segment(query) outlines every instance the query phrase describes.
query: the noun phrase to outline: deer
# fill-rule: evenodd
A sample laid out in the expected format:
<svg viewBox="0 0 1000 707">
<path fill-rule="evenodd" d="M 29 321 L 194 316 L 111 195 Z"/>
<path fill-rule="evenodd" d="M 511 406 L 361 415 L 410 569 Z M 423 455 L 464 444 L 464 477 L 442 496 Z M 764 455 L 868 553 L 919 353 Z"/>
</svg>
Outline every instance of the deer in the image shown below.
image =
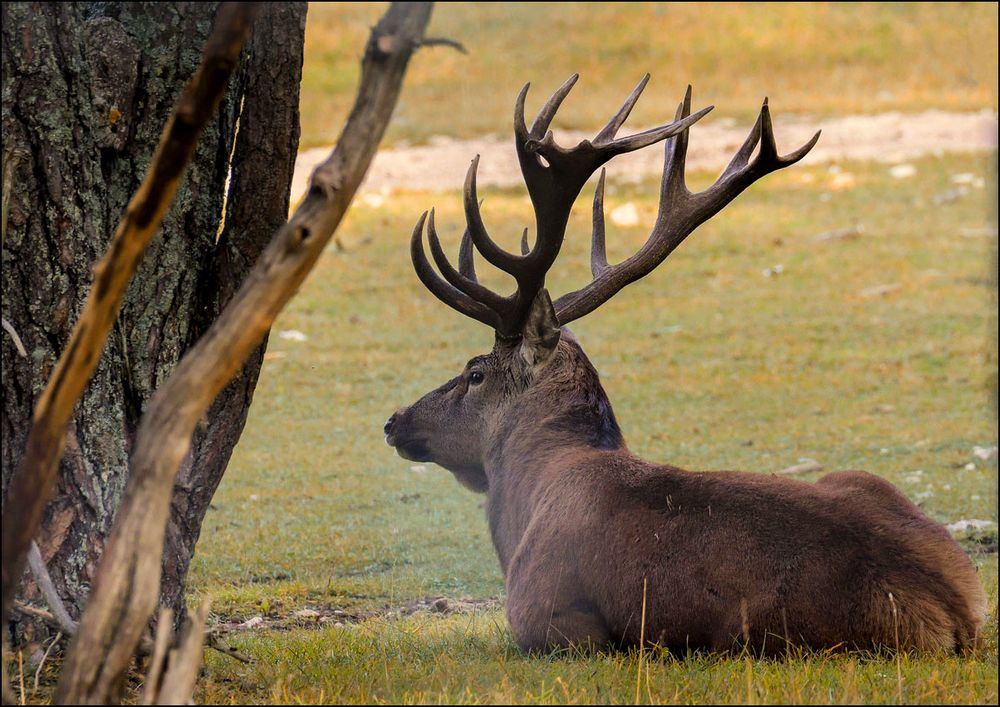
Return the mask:
<svg viewBox="0 0 1000 707">
<path fill-rule="evenodd" d="M 418 278 L 431 293 L 453 309 L 495 329 L 494 349 L 469 360 L 460 374 L 387 418 L 384 439 L 403 459 L 439 464 L 470 490 L 485 494 L 486 520 L 505 580 L 507 617 L 515 644 L 527 652 L 580 648 L 620 651 L 649 643 L 675 653 L 752 651 L 763 656 L 781 656 L 791 648 L 957 652 L 973 648 L 986 616 L 986 596 L 973 563 L 949 533 L 888 481 L 864 471 L 837 471 L 810 482 L 772 474 L 729 471 L 692 471 L 646 461 L 630 453 L 597 373 L 568 324 L 595 310 L 626 286 L 649 274 L 691 233 L 763 176 L 798 162 L 814 147 L 821 133 L 790 154 L 779 156 L 766 98 L 749 135 L 713 186 L 693 194 L 684 183 L 689 131 L 713 106 L 692 113 L 690 85 L 672 123 L 625 137 L 615 137 L 650 79 L 647 73 L 598 135 L 569 149 L 557 144 L 548 126 L 579 77 L 573 74 L 543 105 L 529 129 L 523 114 L 529 83 L 518 93 L 514 113 L 515 148 L 535 216 L 535 239 L 530 247 L 525 228 L 518 253 L 503 250 L 486 232 L 477 195 L 478 155 L 470 164 L 463 191 L 466 226 L 455 268 L 437 236 L 433 209 L 421 215 L 411 235 L 410 254 Z M 609 265 L 605 244 L 603 165 L 616 156 L 665 140 L 659 210 L 647 241 L 633 256 Z M 543 281 L 561 249 L 573 203 L 598 168 L 602 169 L 593 198 L 590 283 L 552 301 Z M 516 280 L 516 292 L 504 297 L 479 283 L 473 251 Z M 436 270 L 432 268 L 424 247 L 424 229 Z"/>
</svg>

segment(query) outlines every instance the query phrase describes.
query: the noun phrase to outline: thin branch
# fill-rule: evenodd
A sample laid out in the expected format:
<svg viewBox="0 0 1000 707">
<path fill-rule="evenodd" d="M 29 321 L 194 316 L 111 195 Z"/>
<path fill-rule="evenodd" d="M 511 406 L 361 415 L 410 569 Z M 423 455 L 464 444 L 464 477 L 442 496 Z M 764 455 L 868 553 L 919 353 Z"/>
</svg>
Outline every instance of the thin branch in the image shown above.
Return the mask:
<svg viewBox="0 0 1000 707">
<path fill-rule="evenodd" d="M 66 427 L 76 403 L 93 374 L 109 332 L 118 315 L 123 295 L 148 243 L 158 229 L 173 198 L 204 126 L 214 117 L 258 7 L 251 3 L 222 3 L 200 67 L 186 87 L 175 110 L 165 128 L 144 180 L 129 204 L 104 257 L 95 268 L 94 282 L 68 343 L 36 405 L 25 451 L 9 482 L 2 528 L 2 625 L 6 627 L 8 611 L 19 586 L 29 545 L 37 532 L 45 506 L 54 491 L 58 465 L 64 447 Z"/>
<path fill-rule="evenodd" d="M 358 97 L 332 154 L 313 173 L 309 192 L 289 221 L 278 230 L 235 296 L 201 339 L 186 353 L 170 377 L 152 397 L 136 435 L 126 490 L 95 576 L 91 596 L 66 659 L 56 699 L 57 703 L 105 702 L 114 692 L 156 603 L 160 581 L 160 566 L 171 493 L 179 464 L 189 452 L 193 430 L 217 394 L 242 367 L 244 359 L 254 350 L 318 259 L 345 214 L 373 158 L 397 102 L 408 62 L 430 18 L 431 4 L 394 2 L 372 33 L 365 51 Z"/>
<path fill-rule="evenodd" d="M 5 318 L 0 317 L 0 324 L 2 324 L 2 328 L 6 331 L 11 338 L 19 355 L 22 357 L 26 357 L 27 353 L 20 337 L 10 322 Z"/>
<path fill-rule="evenodd" d="M 53 629 L 69 638 L 76 634 L 77 627 L 75 623 L 71 623 L 70 630 L 66 631 L 63 624 L 48 610 L 15 599 L 12 607 L 13 611 L 41 621 Z M 207 647 L 245 664 L 250 664 L 254 662 L 254 658 L 243 653 L 220 642 L 220 635 L 215 627 L 206 629 L 205 640 Z M 156 649 L 155 642 L 148 635 L 144 635 L 139 644 L 136 655 L 141 656 L 149 656 L 154 654 Z"/>
<path fill-rule="evenodd" d="M 417 44 L 418 47 L 424 47 L 445 46 L 454 49 L 463 54 L 467 54 L 469 53 L 463 44 L 455 40 L 442 37 L 428 37 L 421 40 Z"/>
<path fill-rule="evenodd" d="M 58 631 L 62 631 L 62 625 L 50 611 L 26 603 L 16 599 L 13 603 L 12 609 L 20 614 L 41 620 L 52 628 Z"/>
<path fill-rule="evenodd" d="M 221 643 L 219 636 L 216 632 L 210 629 L 206 635 L 206 647 L 213 649 L 238 661 L 245 664 L 251 664 L 255 661 L 252 657 L 247 655 L 236 649 Z"/>
<path fill-rule="evenodd" d="M 72 635 L 76 632 L 77 624 L 70 616 L 52 581 L 45 563 L 42 557 L 36 542 L 32 540 L 29 548 L 28 559 L 29 566 L 35 580 L 54 616 L 60 625 L 60 630 L 68 635 Z"/>
<path fill-rule="evenodd" d="M 147 672 L 140 705 L 151 705 L 155 703 L 161 676 L 172 636 L 173 612 L 170 608 L 164 607 L 161 610 L 157 627 L 153 651 Z"/>
<path fill-rule="evenodd" d="M 205 630 L 209 607 L 209 600 L 204 600 L 197 613 L 189 615 L 189 623 L 179 647 L 170 651 L 168 667 L 163 677 L 162 683 L 157 691 L 155 703 L 159 705 L 169 705 L 186 704 L 191 698 L 203 654 Z"/>
<path fill-rule="evenodd" d="M 50 653 L 56 644 L 63 636 L 62 632 L 58 632 L 52 640 L 45 651 L 39 664 L 36 670 L 32 691 L 32 696 L 35 696 L 39 688 L 40 677 L 46 661 Z"/>
</svg>

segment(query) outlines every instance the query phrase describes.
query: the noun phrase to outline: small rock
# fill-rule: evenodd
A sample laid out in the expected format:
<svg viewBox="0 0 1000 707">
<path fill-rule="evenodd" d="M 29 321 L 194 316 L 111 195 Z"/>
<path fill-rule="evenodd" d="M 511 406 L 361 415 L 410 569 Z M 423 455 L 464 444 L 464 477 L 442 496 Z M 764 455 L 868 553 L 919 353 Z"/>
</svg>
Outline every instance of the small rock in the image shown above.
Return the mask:
<svg viewBox="0 0 1000 707">
<path fill-rule="evenodd" d="M 968 519 L 962 519 L 945 526 L 950 532 L 959 532 L 970 528 L 978 530 L 992 527 L 995 523 L 990 520 Z"/>
<path fill-rule="evenodd" d="M 361 198 L 362 203 L 372 208 L 380 208 L 385 202 L 385 198 L 382 194 L 376 193 L 364 193 Z"/>
<path fill-rule="evenodd" d="M 611 221 L 616 225 L 622 227 L 630 227 L 639 224 L 639 217 L 638 210 L 634 203 L 629 202 L 613 209 L 610 214 Z"/>
<path fill-rule="evenodd" d="M 951 189 L 935 194 L 932 198 L 932 203 L 935 205 L 941 205 L 953 202 L 958 200 L 970 192 L 966 186 L 961 186 L 956 188 Z"/>
<path fill-rule="evenodd" d="M 976 470 L 976 466 L 975 463 L 971 462 L 969 463 L 968 463 L 964 466 L 964 470 L 968 471 L 972 471 Z"/>
<path fill-rule="evenodd" d="M 430 608 L 432 612 L 441 613 L 447 613 L 450 608 L 447 598 L 441 597 L 434 601 Z"/>
<path fill-rule="evenodd" d="M 783 264 L 777 264 L 761 271 L 764 277 L 773 277 L 781 274 L 784 270 Z"/>
<path fill-rule="evenodd" d="M 973 455 L 982 460 L 986 461 L 992 458 L 996 457 L 998 449 L 997 446 L 984 447 L 974 446 L 973 449 Z"/>
<path fill-rule="evenodd" d="M 303 609 L 293 613 L 296 618 L 308 620 L 314 620 L 320 617 L 320 612 L 312 609 Z"/>
<path fill-rule="evenodd" d="M 284 330 L 279 332 L 279 338 L 292 341 L 303 342 L 308 340 L 308 337 L 302 332 L 298 330 Z"/>
<path fill-rule="evenodd" d="M 911 164 L 900 164 L 892 167 L 889 171 L 890 176 L 897 179 L 902 179 L 911 177 L 915 175 L 917 171 L 915 167 Z"/>
<path fill-rule="evenodd" d="M 967 173 L 959 173 L 951 176 L 951 182 L 955 184 L 971 184 L 975 182 L 977 178 L 975 174 L 966 172 Z"/>
<path fill-rule="evenodd" d="M 260 627 L 264 624 L 264 620 L 262 616 L 259 615 L 252 617 L 239 625 L 239 628 L 244 629 L 252 629 Z"/>
<path fill-rule="evenodd" d="M 833 190 L 843 190 L 853 188 L 856 183 L 855 177 L 850 173 L 843 172 L 835 175 L 830 181 L 829 188 Z"/>
</svg>

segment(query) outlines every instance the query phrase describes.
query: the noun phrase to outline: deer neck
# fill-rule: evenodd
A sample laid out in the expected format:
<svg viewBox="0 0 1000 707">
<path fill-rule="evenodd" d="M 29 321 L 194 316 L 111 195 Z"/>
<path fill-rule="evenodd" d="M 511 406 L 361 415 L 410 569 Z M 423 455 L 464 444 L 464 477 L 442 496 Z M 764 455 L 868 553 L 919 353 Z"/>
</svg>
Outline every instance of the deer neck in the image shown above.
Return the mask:
<svg viewBox="0 0 1000 707">
<path fill-rule="evenodd" d="M 597 452 L 616 450 L 627 451 L 609 401 L 592 367 L 584 360 L 585 366 L 574 372 L 576 378 L 557 380 L 512 406 L 488 448 L 484 466 L 488 481 L 487 512 L 492 538 L 504 572 L 539 505 L 546 496 L 546 489 L 564 482 L 563 478 L 581 457 Z"/>
</svg>

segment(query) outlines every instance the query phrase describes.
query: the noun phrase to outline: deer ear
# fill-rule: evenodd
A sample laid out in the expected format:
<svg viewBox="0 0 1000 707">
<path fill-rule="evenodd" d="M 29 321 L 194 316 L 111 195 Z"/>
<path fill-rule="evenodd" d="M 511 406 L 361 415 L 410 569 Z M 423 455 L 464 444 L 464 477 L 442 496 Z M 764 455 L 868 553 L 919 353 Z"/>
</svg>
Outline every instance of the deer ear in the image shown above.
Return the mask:
<svg viewBox="0 0 1000 707">
<path fill-rule="evenodd" d="M 519 351 L 521 357 L 532 368 L 546 363 L 556 348 L 560 339 L 561 331 L 552 303 L 547 290 L 543 288 L 536 295 L 522 332 L 522 340 Z"/>
</svg>

